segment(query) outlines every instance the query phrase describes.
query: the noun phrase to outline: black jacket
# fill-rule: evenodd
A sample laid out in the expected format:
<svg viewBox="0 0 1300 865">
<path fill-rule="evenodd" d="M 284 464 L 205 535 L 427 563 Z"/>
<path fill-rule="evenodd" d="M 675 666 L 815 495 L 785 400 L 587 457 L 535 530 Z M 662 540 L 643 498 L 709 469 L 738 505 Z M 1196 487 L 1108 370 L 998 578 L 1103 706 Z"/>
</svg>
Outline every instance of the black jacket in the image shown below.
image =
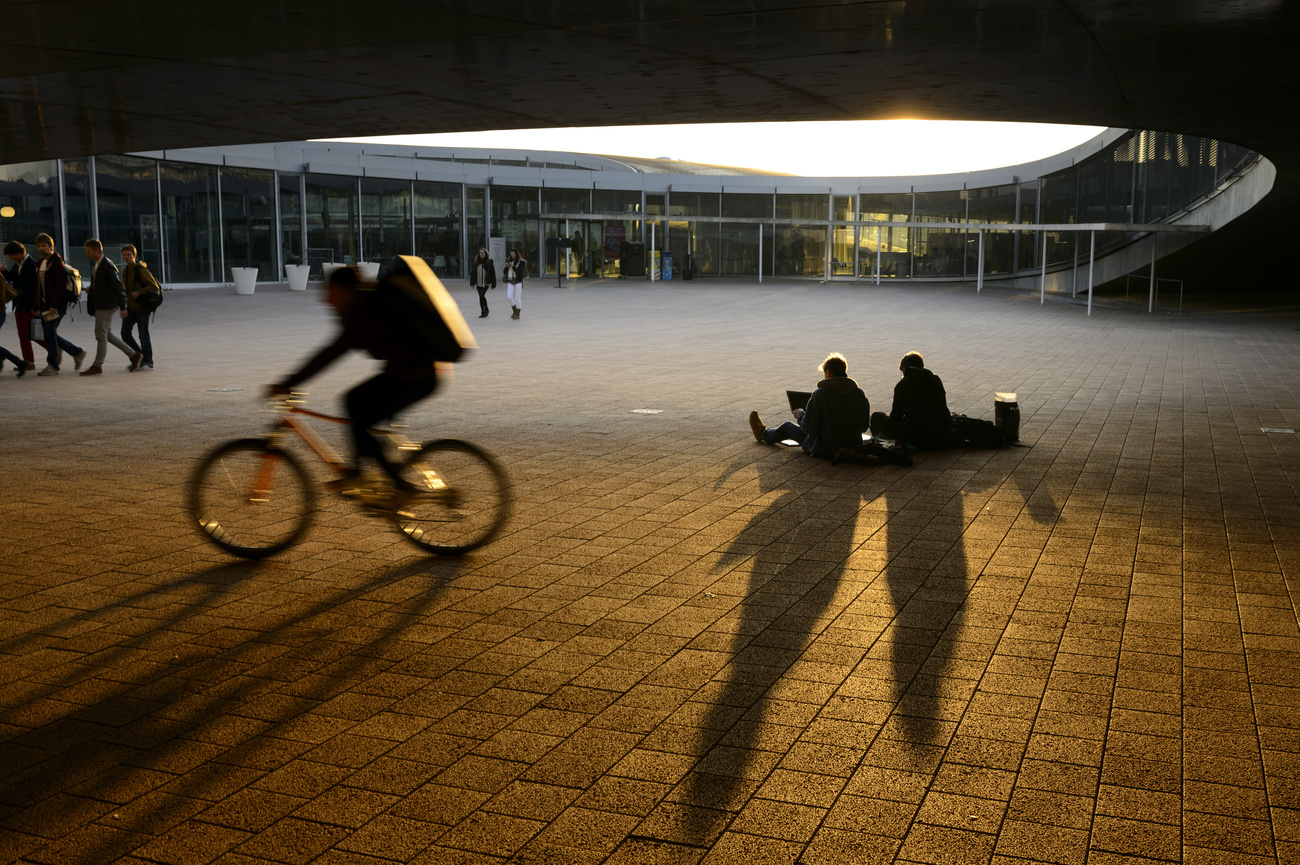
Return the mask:
<svg viewBox="0 0 1300 865">
<path fill-rule="evenodd" d="M 860 449 L 862 445 L 862 433 L 868 429 L 870 418 L 870 404 L 865 394 L 852 378 L 844 375 L 823 378 L 810 398 L 800 425 L 808 435 L 803 444 L 804 451 L 816 457 L 831 458 L 842 448 Z"/>
<path fill-rule="evenodd" d="M 357 289 L 355 297 L 342 313 L 343 327 L 334 342 L 322 349 L 301 368 L 282 383 L 287 387 L 293 387 L 315 375 L 348 351 L 353 349 L 365 351 L 377 359 L 386 361 L 385 372 L 403 381 L 422 381 L 436 378 L 434 351 L 409 325 L 395 317 L 376 291 Z"/>
<path fill-rule="evenodd" d="M 105 255 L 96 265 L 92 265 L 91 276 L 88 294 L 88 311 L 93 314 L 98 310 L 127 309 L 126 294 L 117 266 Z"/>
<path fill-rule="evenodd" d="M 469 280 L 472 286 L 479 288 L 495 288 L 497 280 L 493 259 L 489 258 L 485 264 L 486 283 L 480 285 L 476 283 L 478 264 L 477 259 L 470 262 Z"/>
<path fill-rule="evenodd" d="M 18 293 L 14 301 L 14 311 L 26 313 L 34 308 L 37 291 L 36 260 L 28 254 L 22 262 L 13 264 L 7 269 L 6 278 L 14 287 Z"/>
<path fill-rule="evenodd" d="M 928 369 L 921 367 L 908 367 L 895 387 L 890 420 L 901 426 L 905 432 L 907 443 L 926 449 L 943 449 L 949 447 L 949 430 L 951 422 L 951 414 L 946 403 L 946 393 L 939 377 Z"/>
</svg>

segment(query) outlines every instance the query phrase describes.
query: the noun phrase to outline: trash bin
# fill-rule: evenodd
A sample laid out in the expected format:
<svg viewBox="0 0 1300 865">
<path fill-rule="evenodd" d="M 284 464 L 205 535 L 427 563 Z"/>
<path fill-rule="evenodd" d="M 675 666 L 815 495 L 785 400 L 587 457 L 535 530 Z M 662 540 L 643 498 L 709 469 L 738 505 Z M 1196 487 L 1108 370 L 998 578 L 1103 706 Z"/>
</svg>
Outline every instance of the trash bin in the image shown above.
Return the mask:
<svg viewBox="0 0 1300 865">
<path fill-rule="evenodd" d="M 1018 436 L 1020 417 L 1016 392 L 996 392 L 995 397 L 995 411 L 994 422 L 997 427 L 1003 431 L 1011 441 L 1018 441 Z"/>
<path fill-rule="evenodd" d="M 670 251 L 663 251 L 661 256 L 662 266 L 662 279 L 666 281 L 673 279 L 673 253 Z"/>
</svg>

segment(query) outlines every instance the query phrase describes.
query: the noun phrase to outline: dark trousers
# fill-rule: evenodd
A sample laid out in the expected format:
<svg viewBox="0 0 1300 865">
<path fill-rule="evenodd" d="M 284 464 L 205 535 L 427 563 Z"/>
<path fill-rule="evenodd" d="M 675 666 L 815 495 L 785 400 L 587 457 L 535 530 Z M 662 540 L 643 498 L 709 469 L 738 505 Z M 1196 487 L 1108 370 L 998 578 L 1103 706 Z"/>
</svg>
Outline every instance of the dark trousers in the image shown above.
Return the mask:
<svg viewBox="0 0 1300 865">
<path fill-rule="evenodd" d="M 5 348 L 0 347 L 0 358 L 6 359 L 10 361 L 17 367 L 21 368 L 25 367 L 25 361 Z M 0 306 L 0 327 L 4 324 L 7 314 L 3 306 Z"/>
<path fill-rule="evenodd" d="M 55 319 L 43 321 L 44 339 L 41 343 L 47 348 L 47 363 L 55 369 L 59 369 L 59 353 L 61 349 L 71 355 L 76 355 L 82 353 L 82 349 L 69 341 L 57 335 L 57 328 L 65 315 L 60 315 Z"/>
<path fill-rule="evenodd" d="M 798 415 L 799 424 L 787 421 L 778 427 L 766 429 L 763 434 L 764 442 L 768 444 L 776 444 L 785 440 L 792 440 L 802 446 L 808 435 L 800 425 L 806 413 L 804 410 L 799 410 Z"/>
<path fill-rule="evenodd" d="M 486 298 L 488 287 L 484 287 L 476 286 L 480 301 L 481 312 L 486 314 L 489 310 Z"/>
<path fill-rule="evenodd" d="M 149 327 L 149 313 L 142 310 L 127 310 L 127 316 L 123 321 L 121 328 L 121 336 L 124 342 L 134 351 L 143 354 L 142 363 L 153 364 L 153 358 Z M 139 333 L 139 344 L 132 336 L 132 327 L 138 327 Z"/>
<path fill-rule="evenodd" d="M 405 381 L 385 372 L 366 381 L 349 391 L 345 397 L 355 448 L 355 466 L 359 468 L 360 458 L 367 457 L 375 460 L 386 473 L 400 486 L 407 486 L 399 477 L 399 467 L 386 460 L 380 441 L 371 433 L 371 428 L 382 421 L 390 419 L 403 409 L 431 395 L 436 387 L 436 379 Z"/>
</svg>

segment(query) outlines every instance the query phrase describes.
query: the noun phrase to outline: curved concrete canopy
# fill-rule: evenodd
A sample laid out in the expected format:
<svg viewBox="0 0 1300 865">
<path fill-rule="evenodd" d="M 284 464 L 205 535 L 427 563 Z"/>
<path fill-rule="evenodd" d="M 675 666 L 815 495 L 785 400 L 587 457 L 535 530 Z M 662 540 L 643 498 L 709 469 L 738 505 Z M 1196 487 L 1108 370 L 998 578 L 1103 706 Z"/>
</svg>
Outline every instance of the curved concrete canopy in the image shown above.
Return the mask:
<svg viewBox="0 0 1300 865">
<path fill-rule="evenodd" d="M 1300 74 L 1292 57 L 1300 29 L 1300 5 L 1277 0 L 924 0 L 645 3 L 617 0 L 564 2 L 438 2 L 407 0 L 362 4 L 332 0 L 200 4 L 158 0 L 5 3 L 7 46 L 0 54 L 4 123 L 0 130 L 0 161 L 317 137 L 549 126 L 764 120 L 922 118 L 1076 123 L 1180 131 L 1241 143 L 1268 156 L 1280 169 L 1271 204 L 1295 198 L 1299 184 L 1291 178 L 1297 123 L 1288 107 Z"/>
</svg>

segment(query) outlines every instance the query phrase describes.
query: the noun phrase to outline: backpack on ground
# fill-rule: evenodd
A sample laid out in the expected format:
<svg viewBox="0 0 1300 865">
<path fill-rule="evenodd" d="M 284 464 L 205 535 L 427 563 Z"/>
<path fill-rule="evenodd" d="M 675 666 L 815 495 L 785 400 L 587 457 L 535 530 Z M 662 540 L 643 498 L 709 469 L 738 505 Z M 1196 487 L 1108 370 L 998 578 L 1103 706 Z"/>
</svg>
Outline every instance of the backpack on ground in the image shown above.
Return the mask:
<svg viewBox="0 0 1300 865">
<path fill-rule="evenodd" d="M 974 418 L 961 414 L 953 414 L 951 420 L 951 447 L 986 448 L 1005 448 L 1013 443 L 1003 430 L 990 421 Z"/>
<path fill-rule="evenodd" d="M 416 337 L 427 345 L 436 361 L 456 362 L 467 349 L 478 347 L 455 301 L 423 259 L 412 256 L 398 256 L 390 274 L 375 287 L 380 299 L 388 308 L 389 314 L 409 325 Z"/>
</svg>

